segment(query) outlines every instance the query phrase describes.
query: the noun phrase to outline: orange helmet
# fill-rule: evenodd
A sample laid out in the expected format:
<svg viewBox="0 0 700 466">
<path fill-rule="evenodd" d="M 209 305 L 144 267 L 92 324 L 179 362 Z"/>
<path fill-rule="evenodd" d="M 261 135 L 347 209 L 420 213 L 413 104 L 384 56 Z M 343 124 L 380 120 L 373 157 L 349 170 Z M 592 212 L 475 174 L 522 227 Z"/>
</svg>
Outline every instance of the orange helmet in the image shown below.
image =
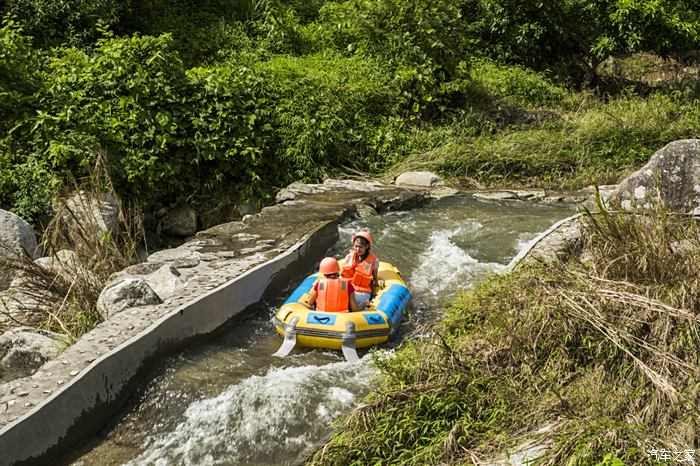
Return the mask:
<svg viewBox="0 0 700 466">
<path fill-rule="evenodd" d="M 339 262 L 333 257 L 326 257 L 321 261 L 320 265 L 319 270 L 322 274 L 327 275 L 336 274 L 340 272 Z"/>
<path fill-rule="evenodd" d="M 363 231 L 361 231 L 352 236 L 352 238 L 351 242 L 354 244 L 356 238 L 361 238 L 365 239 L 368 243 L 368 244 L 371 248 L 372 242 L 372 238 L 369 232 Z"/>
</svg>

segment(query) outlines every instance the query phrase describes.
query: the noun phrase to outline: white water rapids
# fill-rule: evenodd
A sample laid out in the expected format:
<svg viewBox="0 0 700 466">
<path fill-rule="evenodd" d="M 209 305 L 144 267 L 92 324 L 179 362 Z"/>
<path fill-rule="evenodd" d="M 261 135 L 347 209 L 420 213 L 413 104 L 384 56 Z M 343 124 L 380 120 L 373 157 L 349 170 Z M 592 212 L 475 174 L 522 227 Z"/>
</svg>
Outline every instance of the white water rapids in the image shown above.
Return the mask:
<svg viewBox="0 0 700 466">
<path fill-rule="evenodd" d="M 372 355 L 366 352 L 358 364 L 344 362 L 339 352 L 296 349 L 288 359 L 270 357 L 281 341 L 269 321 L 276 308 L 298 283 L 294 283 L 276 302 L 261 304 L 257 311 L 213 336 L 209 341 L 165 360 L 128 409 L 109 430 L 74 456 L 72 465 L 273 465 L 296 464 L 303 459 L 306 452 L 331 432 L 333 421 L 358 405 L 373 386 Z M 393 348 L 420 326 L 438 319 L 446 301 L 458 290 L 471 287 L 482 278 L 499 271 L 533 238 L 558 220 L 572 214 L 575 209 L 571 205 L 544 206 L 512 201 L 480 201 L 467 197 L 445 199 L 409 212 L 399 212 L 358 220 L 340 227 L 340 240 L 330 253 L 340 258 L 346 254 L 352 232 L 367 228 L 376 241 L 373 249 L 381 259 L 394 263 L 401 271 L 413 295 L 411 316 L 396 340 L 383 347 L 374 357 L 389 357 Z"/>
</svg>

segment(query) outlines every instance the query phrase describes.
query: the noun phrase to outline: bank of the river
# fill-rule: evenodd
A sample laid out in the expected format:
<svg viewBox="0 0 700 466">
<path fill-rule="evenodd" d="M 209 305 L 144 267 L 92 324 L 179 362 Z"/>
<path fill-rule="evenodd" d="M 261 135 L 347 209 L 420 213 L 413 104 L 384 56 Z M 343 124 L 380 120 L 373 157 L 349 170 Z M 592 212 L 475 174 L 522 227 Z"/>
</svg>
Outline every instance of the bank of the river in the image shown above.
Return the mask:
<svg viewBox="0 0 700 466">
<path fill-rule="evenodd" d="M 306 272 L 337 239 L 337 221 L 357 214 L 364 208 L 380 211 L 407 208 L 425 201 L 427 197 L 425 190 L 413 190 L 384 185 L 376 182 L 330 181 L 321 185 L 294 185 L 283 193 L 279 203 L 241 221 L 223 224 L 197 234 L 196 238 L 177 248 L 160 251 L 151 255 L 146 263 L 128 269 L 115 279 L 129 280 L 164 266 L 174 267 L 183 279 L 181 287 L 162 303 L 124 309 L 86 334 L 57 358 L 46 363 L 33 375 L 0 385 L 0 448 L 3 452 L 2 461 L 9 464 L 36 459 L 44 461 L 97 429 L 110 415 L 139 376 L 156 358 L 214 330 L 240 311 L 257 302 L 268 292 L 278 292 L 295 273 Z"/>
<path fill-rule="evenodd" d="M 511 273 L 490 279 L 473 290 L 465 290 L 451 303 L 446 319 L 435 327 L 433 338 L 408 342 L 392 357 L 374 361 L 383 375 L 383 386 L 367 398 L 365 403 L 343 420 L 332 439 L 307 460 L 312 465 L 523 464 L 536 458 L 536 464 L 603 465 L 657 464 L 671 458 L 693 464 L 700 444 L 698 381 L 700 334 L 700 278 L 700 232 L 692 217 L 670 215 L 661 207 L 643 216 L 607 213 L 582 217 L 583 230 L 578 246 L 551 263 L 529 261 Z"/>
</svg>

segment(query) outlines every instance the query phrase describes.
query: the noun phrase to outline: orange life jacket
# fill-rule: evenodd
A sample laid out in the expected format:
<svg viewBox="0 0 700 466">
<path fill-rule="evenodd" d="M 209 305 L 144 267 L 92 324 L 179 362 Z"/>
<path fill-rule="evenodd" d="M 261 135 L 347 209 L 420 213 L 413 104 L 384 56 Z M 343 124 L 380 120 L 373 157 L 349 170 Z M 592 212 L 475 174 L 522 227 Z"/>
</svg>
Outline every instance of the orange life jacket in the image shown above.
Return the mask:
<svg viewBox="0 0 700 466">
<path fill-rule="evenodd" d="M 319 281 L 318 286 L 318 295 L 316 301 L 316 309 L 321 311 L 332 312 L 348 312 L 349 300 L 348 280 L 342 278 L 332 279 L 324 278 Z"/>
<path fill-rule="evenodd" d="M 373 279 L 373 267 L 377 257 L 376 255 L 370 252 L 364 260 L 358 263 L 355 263 L 356 254 L 352 254 L 351 260 L 346 262 L 343 267 L 342 276 L 351 280 L 356 291 L 361 292 L 371 293 L 371 287 Z"/>
</svg>

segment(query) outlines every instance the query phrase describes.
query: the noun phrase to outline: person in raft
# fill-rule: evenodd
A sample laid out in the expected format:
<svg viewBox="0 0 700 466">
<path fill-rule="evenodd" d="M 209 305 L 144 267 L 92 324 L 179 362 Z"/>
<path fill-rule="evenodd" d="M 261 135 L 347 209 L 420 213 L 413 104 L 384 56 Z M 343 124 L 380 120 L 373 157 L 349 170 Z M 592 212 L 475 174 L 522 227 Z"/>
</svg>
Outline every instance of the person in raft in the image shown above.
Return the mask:
<svg viewBox="0 0 700 466">
<path fill-rule="evenodd" d="M 372 298 L 372 286 L 377 283 L 377 274 L 380 262 L 376 255 L 370 251 L 372 244 L 372 238 L 369 232 L 361 231 L 352 236 L 352 249 L 345 260 L 342 272 L 342 276 L 352 282 L 355 290 L 355 298 L 358 303 L 369 302 Z"/>
<path fill-rule="evenodd" d="M 359 311 L 364 307 L 369 305 L 369 301 L 357 303 L 354 293 L 355 289 L 350 281 L 340 276 L 340 267 L 338 261 L 332 257 L 326 257 L 320 263 L 319 272 L 325 276 L 318 280 L 310 294 L 309 301 L 310 305 L 316 304 L 316 310 L 328 312 L 338 312 Z"/>
</svg>

